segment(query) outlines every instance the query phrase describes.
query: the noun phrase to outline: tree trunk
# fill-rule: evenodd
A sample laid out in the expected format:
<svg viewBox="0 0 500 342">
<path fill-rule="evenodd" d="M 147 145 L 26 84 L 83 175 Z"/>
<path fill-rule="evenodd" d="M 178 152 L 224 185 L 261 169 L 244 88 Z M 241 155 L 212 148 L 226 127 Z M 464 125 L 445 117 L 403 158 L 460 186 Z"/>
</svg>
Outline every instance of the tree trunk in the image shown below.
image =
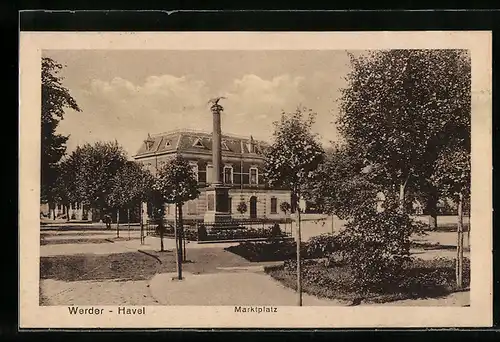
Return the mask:
<svg viewBox="0 0 500 342">
<path fill-rule="evenodd" d="M 178 239 L 179 237 L 178 246 L 179 246 L 178 250 L 179 270 L 179 274 L 178 276 L 180 281 L 182 278 L 182 267 L 183 255 L 182 244 L 184 231 L 183 222 L 182 203 L 178 203 L 178 216 L 179 214 L 178 222 L 179 228 Z"/>
<path fill-rule="evenodd" d="M 458 204 L 458 213 L 457 236 L 457 250 L 456 273 L 456 281 L 458 288 L 462 289 L 463 285 L 463 237 L 464 239 L 463 232 L 463 196 L 464 195 L 460 194 Z"/>
<path fill-rule="evenodd" d="M 128 229 L 128 240 L 130 240 L 130 208 L 127 208 L 127 213 Z"/>
<path fill-rule="evenodd" d="M 438 229 L 437 228 L 437 217 L 438 215 L 437 210 L 438 196 L 435 190 L 431 190 L 427 199 L 426 208 L 427 213 L 429 216 L 429 229 L 434 230 Z"/>
<path fill-rule="evenodd" d="M 399 193 L 399 210 L 401 213 L 405 213 L 406 212 L 405 203 L 405 193 L 407 184 L 411 175 L 409 172 L 404 182 L 400 184 Z"/>
<path fill-rule="evenodd" d="M 117 237 L 119 237 L 119 211 L 121 210 L 117 209 L 117 213 L 116 216 L 117 222 L 116 227 Z"/>
<path fill-rule="evenodd" d="M 302 292 L 301 265 L 301 223 L 300 200 L 300 196 L 297 195 L 296 200 L 296 206 L 295 206 L 298 217 L 297 233 L 296 244 L 297 268 L 297 284 L 298 302 L 298 306 L 302 306 Z"/>
<path fill-rule="evenodd" d="M 66 205 L 67 220 L 65 221 L 69 222 L 70 220 L 70 205 L 69 205 L 67 207 Z"/>
</svg>

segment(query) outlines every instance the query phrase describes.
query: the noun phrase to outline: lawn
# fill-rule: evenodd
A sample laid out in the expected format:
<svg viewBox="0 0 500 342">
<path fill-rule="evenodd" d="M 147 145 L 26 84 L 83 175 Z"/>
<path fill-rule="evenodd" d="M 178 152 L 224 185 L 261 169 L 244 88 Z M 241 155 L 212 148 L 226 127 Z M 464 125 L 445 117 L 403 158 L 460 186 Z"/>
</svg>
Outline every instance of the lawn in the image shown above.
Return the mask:
<svg viewBox="0 0 500 342">
<path fill-rule="evenodd" d="M 40 273 L 41 279 L 52 279 L 66 281 L 91 280 L 146 280 L 158 273 L 176 272 L 176 261 L 174 252 L 170 251 L 164 252 L 158 252 L 148 251 L 147 253 L 135 252 L 105 255 L 87 254 L 44 257 L 40 257 Z M 221 249 L 208 248 L 187 250 L 187 260 L 182 269 L 195 274 L 213 272 L 217 271 L 217 267 L 234 267 L 248 265 L 249 261 Z"/>
<path fill-rule="evenodd" d="M 397 285 L 388 286 L 382 290 L 360 294 L 355 285 L 355 280 L 349 266 L 344 264 L 333 264 L 328 265 L 322 260 L 305 260 L 302 270 L 303 292 L 322 298 L 335 299 L 357 304 L 364 302 L 382 303 L 405 299 L 414 299 L 440 297 L 458 291 L 455 282 L 455 271 L 454 260 L 445 259 L 423 260 L 416 259 L 404 269 L 403 282 Z M 296 290 L 296 261 L 285 261 L 283 265 L 266 267 L 265 272 L 285 286 Z M 470 279 L 470 261 L 465 259 L 464 283 L 468 286 Z"/>
</svg>

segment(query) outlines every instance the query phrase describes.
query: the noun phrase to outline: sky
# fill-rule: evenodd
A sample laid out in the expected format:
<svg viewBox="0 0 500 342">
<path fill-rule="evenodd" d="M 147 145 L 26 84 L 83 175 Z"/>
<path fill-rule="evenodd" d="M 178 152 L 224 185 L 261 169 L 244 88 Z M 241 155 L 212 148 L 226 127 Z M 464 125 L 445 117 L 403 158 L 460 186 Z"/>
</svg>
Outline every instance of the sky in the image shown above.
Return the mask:
<svg viewBox="0 0 500 342">
<path fill-rule="evenodd" d="M 339 138 L 334 122 L 338 112 L 339 89 L 345 86 L 345 77 L 349 69 L 348 52 L 342 50 L 278 51 L 182 51 L 162 50 L 158 51 L 128 50 L 45 50 L 42 54 L 65 66 L 60 74 L 63 78 L 63 85 L 68 89 L 83 112 L 67 111 L 57 131 L 69 136 L 67 153 L 71 153 L 77 146 L 89 142 L 117 140 L 131 157 L 135 154 L 147 136 L 176 129 L 188 128 L 211 131 L 212 121 L 208 100 L 216 96 L 226 96 L 220 103 L 225 108 L 222 117 L 222 133 L 248 136 L 252 135 L 256 139 L 271 141 L 274 121 L 278 120 L 282 111 L 291 111 L 302 105 L 318 113 L 313 130 L 325 145 Z"/>
</svg>

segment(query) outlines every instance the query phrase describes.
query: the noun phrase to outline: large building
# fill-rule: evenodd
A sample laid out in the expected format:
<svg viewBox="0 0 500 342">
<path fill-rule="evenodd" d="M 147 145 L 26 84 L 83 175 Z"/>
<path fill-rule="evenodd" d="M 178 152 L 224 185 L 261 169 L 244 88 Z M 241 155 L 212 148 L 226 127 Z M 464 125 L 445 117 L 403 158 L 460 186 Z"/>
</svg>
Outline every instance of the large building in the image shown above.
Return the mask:
<svg viewBox="0 0 500 342">
<path fill-rule="evenodd" d="M 291 202 L 290 190 L 273 188 L 266 185 L 263 172 L 264 162 L 264 152 L 268 145 L 264 142 L 255 140 L 251 137 L 241 137 L 230 135 L 222 135 L 221 144 L 222 163 L 220 173 L 224 186 L 229 187 L 229 210 L 233 218 L 263 218 L 276 219 L 283 218 L 287 215 L 279 209 L 282 202 Z M 205 189 L 210 186 L 213 174 L 212 151 L 212 132 L 185 130 L 178 130 L 149 136 L 145 139 L 134 158 L 138 162 L 154 174 L 171 158 L 177 154 L 181 155 L 190 162 L 197 177 L 200 189 L 200 195 L 197 199 L 187 202 L 183 210 L 184 216 L 191 218 L 202 219 L 207 211 L 213 210 L 207 200 Z M 173 204 L 166 207 L 166 217 L 173 217 Z M 241 214 L 237 209 L 241 202 L 246 204 L 247 211 Z"/>
</svg>

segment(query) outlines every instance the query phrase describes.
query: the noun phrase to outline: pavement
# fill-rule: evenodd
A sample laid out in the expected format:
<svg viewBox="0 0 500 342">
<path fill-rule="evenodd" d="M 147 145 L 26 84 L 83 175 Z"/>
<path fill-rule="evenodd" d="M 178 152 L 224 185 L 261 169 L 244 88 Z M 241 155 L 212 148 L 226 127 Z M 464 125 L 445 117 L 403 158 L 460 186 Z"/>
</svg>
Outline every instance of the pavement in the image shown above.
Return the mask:
<svg viewBox="0 0 500 342">
<path fill-rule="evenodd" d="M 220 305 L 259 305 L 292 306 L 297 304 L 297 295 L 295 291 L 285 287 L 270 277 L 256 269 L 251 271 L 227 272 L 208 274 L 198 274 L 184 273 L 181 281 L 171 279 L 176 277 L 175 273 L 156 274 L 150 281 L 150 290 L 153 297 L 160 305 L 197 305 L 201 306 Z M 342 305 L 340 301 L 327 300 L 303 294 L 303 306 L 323 306 Z"/>
</svg>

